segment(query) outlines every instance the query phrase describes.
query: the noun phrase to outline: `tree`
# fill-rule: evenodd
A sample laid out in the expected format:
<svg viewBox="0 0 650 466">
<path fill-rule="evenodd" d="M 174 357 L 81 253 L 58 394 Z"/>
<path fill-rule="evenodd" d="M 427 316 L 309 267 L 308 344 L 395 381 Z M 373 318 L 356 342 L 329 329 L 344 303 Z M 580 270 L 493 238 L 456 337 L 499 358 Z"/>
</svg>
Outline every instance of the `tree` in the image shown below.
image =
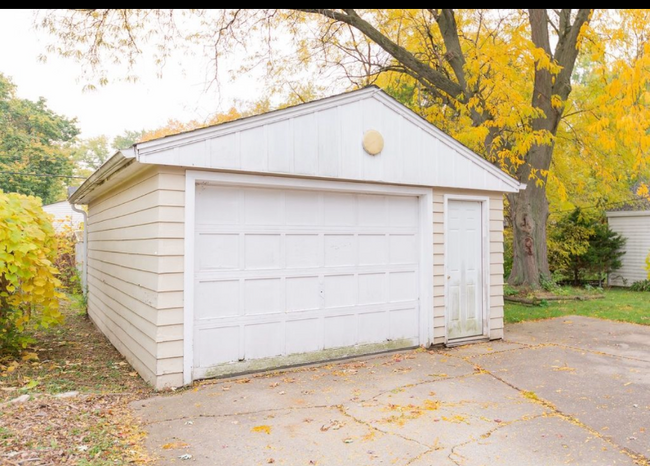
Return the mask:
<svg viewBox="0 0 650 466">
<path fill-rule="evenodd" d="M 553 268 L 558 272 L 565 274 L 577 285 L 590 276 L 597 279 L 602 283 L 608 274 L 618 269 L 623 265 L 621 259 L 625 252 L 622 249 L 626 241 L 621 235 L 611 230 L 605 218 L 601 215 L 588 213 L 578 208 L 561 217 L 553 227 L 550 237 L 550 245 Z"/>
<path fill-rule="evenodd" d="M 109 138 L 103 135 L 79 141 L 79 143 L 72 148 L 71 153 L 72 160 L 75 164 L 76 174 L 87 177 L 102 165 L 112 154 L 110 149 Z"/>
<path fill-rule="evenodd" d="M 137 131 L 131 130 L 127 130 L 121 135 L 117 136 L 113 139 L 112 146 L 115 150 L 127 149 L 137 142 L 141 141 L 143 136 L 145 132 L 144 130 Z"/>
<path fill-rule="evenodd" d="M 0 74 L 0 189 L 7 192 L 14 192 L 41 197 L 44 203 L 51 203 L 63 196 L 66 177 L 72 175 L 74 166 L 69 156 L 69 147 L 78 133 L 76 122 L 53 112 L 47 106 L 46 101 L 42 98 L 35 102 L 17 98 L 15 94 L 15 85 L 4 75 Z"/>
<path fill-rule="evenodd" d="M 306 75 L 313 81 L 324 76 L 333 82 L 342 77 L 355 86 L 376 82 L 430 120 L 527 185 L 521 193 L 507 196 L 513 228 L 513 265 L 509 283 L 537 286 L 542 276 L 549 274 L 546 238 L 546 226 L 549 210 L 547 195 L 549 176 L 559 136 L 569 115 L 576 117 L 593 110 L 572 101 L 572 85 L 575 74 L 591 75 L 622 62 L 626 68 L 615 72 L 634 78 L 618 91 L 635 90 L 631 95 L 647 100 L 646 44 L 648 11 L 636 10 L 452 10 L 448 9 L 402 10 L 305 9 L 301 10 L 236 10 L 175 12 L 171 10 L 84 10 L 47 12 L 41 24 L 59 39 L 58 49 L 65 55 L 79 58 L 98 70 L 99 82 L 107 82 L 100 64 L 125 59 L 129 67 L 140 57 L 142 44 L 148 39 L 161 46 L 155 59 L 162 63 L 172 47 L 198 44 L 210 49 L 217 61 L 227 51 L 244 51 L 250 59 L 241 72 L 265 62 L 269 76 L 277 78 L 270 88 L 289 87 L 292 94 L 300 94 L 299 76 Z M 611 104 L 621 116 L 624 102 L 589 101 L 598 108 Z M 580 70 L 576 69 L 581 52 L 593 61 Z M 197 21 L 179 21 L 179 17 L 193 15 Z"/>
</svg>

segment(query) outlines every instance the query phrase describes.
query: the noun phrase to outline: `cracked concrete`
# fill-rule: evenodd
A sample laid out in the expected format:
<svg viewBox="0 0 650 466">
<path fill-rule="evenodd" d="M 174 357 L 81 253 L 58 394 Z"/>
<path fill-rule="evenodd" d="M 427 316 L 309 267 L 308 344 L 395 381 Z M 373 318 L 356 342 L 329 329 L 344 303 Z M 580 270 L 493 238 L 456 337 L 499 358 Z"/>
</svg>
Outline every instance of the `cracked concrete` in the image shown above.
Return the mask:
<svg viewBox="0 0 650 466">
<path fill-rule="evenodd" d="M 207 382 L 176 394 L 159 396 L 133 404 L 148 430 L 147 446 L 161 464 L 232 465 L 439 465 L 524 464 L 528 465 L 583 464 L 610 465 L 650 464 L 650 370 L 650 328 L 577 317 L 508 326 L 507 341 L 476 344 L 429 352 L 409 351 L 239 378 Z M 192 454 L 191 462 L 178 459 L 182 454 Z"/>
</svg>

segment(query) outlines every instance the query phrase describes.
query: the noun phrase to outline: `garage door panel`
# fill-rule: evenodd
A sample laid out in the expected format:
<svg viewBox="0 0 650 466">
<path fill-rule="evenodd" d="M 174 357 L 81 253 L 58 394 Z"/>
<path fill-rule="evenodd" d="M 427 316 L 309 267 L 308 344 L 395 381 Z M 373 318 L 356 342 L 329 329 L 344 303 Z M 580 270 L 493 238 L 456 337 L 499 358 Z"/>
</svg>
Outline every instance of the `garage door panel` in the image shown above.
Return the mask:
<svg viewBox="0 0 650 466">
<path fill-rule="evenodd" d="M 282 225 L 284 222 L 284 201 L 283 192 L 275 189 L 265 189 L 249 188 L 243 191 L 244 195 L 244 223 L 247 225 Z"/>
<path fill-rule="evenodd" d="M 324 234 L 325 264 L 326 267 L 346 266 L 355 266 L 357 261 L 356 248 L 356 242 L 357 238 L 352 234 Z"/>
<path fill-rule="evenodd" d="M 245 342 L 244 357 L 247 359 L 254 359 L 277 356 L 284 353 L 284 334 L 282 322 L 269 322 L 271 323 L 250 324 L 245 326 Z"/>
<path fill-rule="evenodd" d="M 385 225 L 386 219 L 386 203 L 385 196 L 375 195 L 359 195 L 357 199 L 358 205 L 359 222 L 358 225 L 362 227 L 375 226 L 380 226 Z"/>
<path fill-rule="evenodd" d="M 227 362 L 236 361 L 239 359 L 240 336 L 240 328 L 238 325 L 227 327 L 198 329 L 195 331 L 194 352 L 195 363 L 196 367 L 208 367 Z"/>
<path fill-rule="evenodd" d="M 408 197 L 390 196 L 392 197 L 387 197 L 390 226 L 403 227 L 413 227 L 418 225 L 419 214 L 418 209 L 418 203 L 411 201 L 414 199 Z"/>
<path fill-rule="evenodd" d="M 313 318 L 286 322 L 286 354 L 299 353 L 303 353 L 321 350 L 322 348 L 323 330 L 322 319 L 318 318 Z"/>
<path fill-rule="evenodd" d="M 196 319 L 205 319 L 235 316 L 239 314 L 240 302 L 240 284 L 239 280 L 225 280 L 223 281 L 199 281 L 195 286 L 195 315 Z"/>
<path fill-rule="evenodd" d="M 321 308 L 321 288 L 319 276 L 312 276 L 310 277 L 287 277 L 285 281 L 286 285 L 286 308 L 287 312 L 298 311 L 312 310 Z"/>
<path fill-rule="evenodd" d="M 204 205 L 209 205 L 209 208 L 196 209 L 196 224 L 231 225 L 239 223 L 240 203 L 239 197 L 241 192 L 236 188 L 230 187 L 219 187 L 202 185 L 197 187 L 197 197 L 200 197 Z"/>
<path fill-rule="evenodd" d="M 224 269 L 235 269 L 239 268 L 239 235 L 235 234 L 205 233 L 201 233 L 197 234 L 196 247 L 203 253 L 197 257 L 195 270 Z"/>
<path fill-rule="evenodd" d="M 244 256 L 245 260 L 244 262 L 246 270 L 271 269 L 279 269 L 281 266 L 281 234 L 246 234 L 244 237 Z"/>
<path fill-rule="evenodd" d="M 197 190 L 195 296 L 195 374 L 204 374 L 212 366 L 244 359 L 271 358 L 275 356 L 407 339 L 409 344 L 417 343 L 419 325 L 418 198 L 316 191 L 239 187 L 203 186 Z M 212 212 L 217 205 L 225 210 L 221 214 Z"/>
<path fill-rule="evenodd" d="M 417 298 L 417 274 L 413 271 L 407 271 L 403 272 L 393 272 L 389 274 L 389 302 L 396 302 L 413 300 Z"/>
<path fill-rule="evenodd" d="M 403 235 L 395 234 L 389 236 L 390 264 L 415 264 L 417 261 L 417 252 L 418 248 L 416 235 Z"/>
<path fill-rule="evenodd" d="M 358 337 L 359 343 L 364 344 L 387 340 L 389 337 L 389 330 L 388 313 L 384 311 L 374 312 L 363 313 L 359 315 Z"/>
<path fill-rule="evenodd" d="M 386 286 L 386 273 L 366 273 L 358 275 L 358 299 L 357 304 L 361 305 L 385 303 L 387 301 Z"/>
<path fill-rule="evenodd" d="M 391 340 L 406 339 L 415 339 L 418 335 L 418 309 L 414 307 L 412 308 L 395 310 L 389 311 L 389 337 Z"/>
<path fill-rule="evenodd" d="M 287 268 L 311 268 L 322 267 L 323 263 L 323 240 L 321 235 L 317 234 L 287 234 L 285 237 L 285 264 Z"/>
<path fill-rule="evenodd" d="M 285 192 L 286 225 L 307 226 L 318 226 L 320 222 L 320 215 L 321 211 L 320 204 L 320 196 L 318 192 L 300 191 L 293 191 L 289 190 Z"/>
<path fill-rule="evenodd" d="M 322 193 L 323 199 L 324 220 L 323 224 L 326 226 L 335 226 L 339 227 L 346 226 L 356 226 L 357 213 L 356 200 L 356 196 L 353 194 L 329 193 Z"/>
<path fill-rule="evenodd" d="M 337 315 L 324 318 L 324 349 L 337 348 L 341 347 L 352 346 L 356 344 L 357 334 L 357 316 L 353 314 L 351 315 Z"/>
<path fill-rule="evenodd" d="M 244 281 L 244 301 L 245 305 L 244 310 L 246 315 L 252 315 L 274 313 L 283 311 L 282 288 L 282 280 L 279 278 L 264 278 L 262 279 L 250 279 Z"/>
<path fill-rule="evenodd" d="M 386 264 L 388 260 L 388 245 L 387 236 L 384 234 L 358 234 L 359 256 L 358 265 L 375 265 Z"/>
<path fill-rule="evenodd" d="M 324 277 L 323 288 L 324 286 L 324 308 L 335 308 L 349 306 L 354 306 L 357 302 L 357 277 L 351 273 L 344 275 L 328 275 Z"/>
</svg>

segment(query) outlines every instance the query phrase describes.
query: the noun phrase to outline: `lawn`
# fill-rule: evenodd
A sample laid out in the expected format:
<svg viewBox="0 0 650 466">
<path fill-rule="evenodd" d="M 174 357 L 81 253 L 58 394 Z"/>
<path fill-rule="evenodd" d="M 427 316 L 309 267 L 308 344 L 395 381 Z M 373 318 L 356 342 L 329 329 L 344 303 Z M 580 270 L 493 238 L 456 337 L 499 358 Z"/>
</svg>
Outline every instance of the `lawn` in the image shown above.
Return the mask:
<svg viewBox="0 0 650 466">
<path fill-rule="evenodd" d="M 650 325 L 650 292 L 636 292 L 623 289 L 611 289 L 605 291 L 605 297 L 601 299 L 581 301 L 570 300 L 566 301 L 554 301 L 534 306 L 505 302 L 505 322 L 512 323 L 530 320 L 536 320 L 569 315 L 579 315 L 639 324 Z"/>
<path fill-rule="evenodd" d="M 151 395 L 152 391 L 83 313 L 81 304 L 73 299 L 64 309 L 66 319 L 63 325 L 45 330 L 30 331 L 36 343 L 17 358 L 5 357 L 0 360 L 0 464 L 18 465 L 65 464 L 84 466 L 126 465 L 144 461 L 146 456 L 142 447 L 143 435 L 128 406 L 131 401 Z M 22 395 L 29 395 L 29 400 L 22 403 L 6 402 Z M 54 395 L 73 391 L 80 392 L 75 396 L 58 398 Z"/>
</svg>

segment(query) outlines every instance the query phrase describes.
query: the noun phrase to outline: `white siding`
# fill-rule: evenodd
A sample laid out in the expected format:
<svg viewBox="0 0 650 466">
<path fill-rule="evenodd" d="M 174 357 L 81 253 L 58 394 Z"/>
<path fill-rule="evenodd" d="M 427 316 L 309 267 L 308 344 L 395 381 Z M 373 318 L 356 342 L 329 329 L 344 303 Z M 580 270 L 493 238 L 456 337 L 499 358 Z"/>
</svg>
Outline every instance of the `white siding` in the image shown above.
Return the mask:
<svg viewBox="0 0 650 466">
<path fill-rule="evenodd" d="M 66 201 L 60 202 L 43 206 L 43 210 L 48 214 L 52 215 L 53 219 L 52 224 L 57 232 L 61 232 L 67 227 L 74 231 L 78 230 L 83 222 L 83 216 L 81 213 L 73 211 L 71 205 Z"/>
<path fill-rule="evenodd" d="M 143 377 L 157 388 L 182 385 L 182 282 L 183 260 L 184 184 L 184 170 L 152 166 L 92 201 L 88 208 L 88 248 L 89 316 Z"/>
<path fill-rule="evenodd" d="M 313 176 L 322 178 L 478 190 L 497 192 L 514 192 L 518 190 L 518 183 L 490 164 L 380 91 L 366 90 L 336 97 L 188 133 L 143 143 L 137 145 L 137 160 L 142 163 L 281 175 Z M 375 156 L 368 155 L 362 147 L 363 133 L 372 129 L 379 131 L 383 136 L 385 144 L 383 151 Z"/>
<path fill-rule="evenodd" d="M 612 274 L 609 281 L 610 284 L 616 286 L 629 286 L 636 281 L 644 280 L 648 278 L 648 273 L 645 269 L 646 264 L 645 260 L 650 252 L 650 211 L 645 211 L 641 212 L 610 212 L 607 214 L 610 227 L 616 232 L 620 234 L 627 239 L 626 245 L 624 247 L 625 254 L 622 258 L 622 268 Z"/>
</svg>

